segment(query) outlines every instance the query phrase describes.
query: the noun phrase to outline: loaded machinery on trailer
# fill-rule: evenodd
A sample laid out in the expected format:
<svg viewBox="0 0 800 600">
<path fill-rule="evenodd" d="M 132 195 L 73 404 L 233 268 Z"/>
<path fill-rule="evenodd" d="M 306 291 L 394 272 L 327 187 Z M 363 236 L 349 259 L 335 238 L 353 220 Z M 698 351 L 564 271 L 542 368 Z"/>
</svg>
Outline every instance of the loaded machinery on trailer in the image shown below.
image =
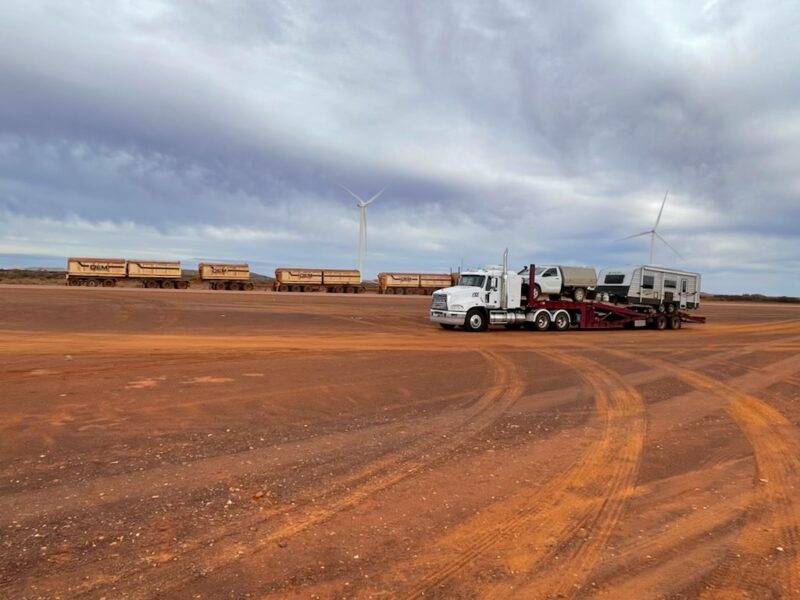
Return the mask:
<svg viewBox="0 0 800 600">
<path fill-rule="evenodd" d="M 675 303 L 670 313 L 663 303 L 655 304 L 645 303 L 643 298 L 626 297 L 627 302 L 614 304 L 606 292 L 595 293 L 595 299 L 584 301 L 534 298 L 536 266 L 531 264 L 528 270 L 529 282 L 520 274 L 507 270 L 507 250 L 502 266 L 492 266 L 462 273 L 457 286 L 440 290 L 433 294 L 429 318 L 447 330 L 462 326 L 467 331 L 485 331 L 492 325 L 503 325 L 509 328 L 523 328 L 541 331 L 548 330 L 632 328 L 679 329 L 683 323 L 704 323 L 706 318 L 691 315 L 681 308 L 699 308 L 699 274 L 685 273 L 693 278 L 694 290 L 690 297 Z"/>
</svg>

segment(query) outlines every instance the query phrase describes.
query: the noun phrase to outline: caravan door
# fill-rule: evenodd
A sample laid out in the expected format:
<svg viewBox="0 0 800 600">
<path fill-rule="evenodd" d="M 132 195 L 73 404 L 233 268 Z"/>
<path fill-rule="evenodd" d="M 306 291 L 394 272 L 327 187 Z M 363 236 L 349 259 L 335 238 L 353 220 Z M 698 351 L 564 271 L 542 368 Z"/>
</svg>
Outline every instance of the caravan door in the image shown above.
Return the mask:
<svg viewBox="0 0 800 600">
<path fill-rule="evenodd" d="M 688 286 L 688 282 L 686 278 L 681 278 L 680 283 L 679 304 L 681 309 L 685 310 L 687 306 L 687 302 L 688 292 L 687 293 Z"/>
</svg>

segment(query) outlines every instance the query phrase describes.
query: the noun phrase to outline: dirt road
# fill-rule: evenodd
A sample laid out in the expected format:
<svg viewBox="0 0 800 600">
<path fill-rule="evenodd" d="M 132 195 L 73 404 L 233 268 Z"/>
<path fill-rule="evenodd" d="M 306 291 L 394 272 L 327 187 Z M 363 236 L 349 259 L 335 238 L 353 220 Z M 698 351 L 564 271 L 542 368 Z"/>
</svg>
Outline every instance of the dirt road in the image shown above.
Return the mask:
<svg viewBox="0 0 800 600">
<path fill-rule="evenodd" d="M 428 298 L 424 298 L 3 287 L 0 303 L 0 597 L 17 598 L 698 598 L 800 598 L 800 308 L 776 305 L 707 305 L 708 324 L 679 330 L 534 333 L 503 330 L 480 334 L 441 330 L 427 322 Z"/>
</svg>

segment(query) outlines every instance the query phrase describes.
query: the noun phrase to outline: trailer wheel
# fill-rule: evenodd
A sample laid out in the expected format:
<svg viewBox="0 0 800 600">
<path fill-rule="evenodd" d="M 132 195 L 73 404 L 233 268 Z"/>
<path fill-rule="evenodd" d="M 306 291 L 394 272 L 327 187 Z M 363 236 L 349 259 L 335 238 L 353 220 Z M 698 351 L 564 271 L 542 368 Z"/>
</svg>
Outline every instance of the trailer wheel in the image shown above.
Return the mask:
<svg viewBox="0 0 800 600">
<path fill-rule="evenodd" d="M 87 281 L 86 284 L 88 287 L 97 287 L 99 283 L 98 281 L 94 279 L 91 279 Z"/>
<path fill-rule="evenodd" d="M 682 322 L 680 316 L 673 314 L 668 319 L 668 325 L 669 329 L 673 330 L 677 330 L 681 328 Z"/>
<path fill-rule="evenodd" d="M 116 285 L 116 281 L 112 279 L 107 279 L 103 281 L 103 286 L 106 287 L 113 287 Z"/>
<path fill-rule="evenodd" d="M 440 327 L 443 329 L 447 330 L 451 330 L 455 329 L 455 325 L 444 323 L 440 323 Z"/>
<path fill-rule="evenodd" d="M 666 329 L 668 324 L 667 322 L 667 318 L 664 314 L 660 314 L 653 318 L 653 327 L 657 330 L 661 331 Z"/>
<path fill-rule="evenodd" d="M 472 332 L 476 332 L 485 331 L 488 326 L 486 314 L 483 310 L 476 308 L 472 308 L 467 314 L 465 322 L 465 330 Z"/>
<path fill-rule="evenodd" d="M 212 289 L 219 291 L 225 290 L 225 283 L 223 282 L 216 282 L 212 284 Z"/>
<path fill-rule="evenodd" d="M 580 288 L 576 288 L 573 292 L 573 299 L 577 302 L 583 302 L 586 298 L 586 290 L 583 288 L 578 287 Z"/>
<path fill-rule="evenodd" d="M 664 314 L 666 309 L 664 304 L 662 303 L 658 305 L 656 309 L 659 314 Z"/>
<path fill-rule="evenodd" d="M 553 320 L 553 326 L 556 331 L 564 331 L 569 329 L 570 325 L 570 318 L 568 314 L 564 312 L 558 312 Z"/>
<path fill-rule="evenodd" d="M 174 287 L 174 283 L 171 281 L 166 280 L 161 282 L 161 287 L 165 289 L 171 289 Z"/>
<path fill-rule="evenodd" d="M 303 286 L 302 290 L 304 293 L 308 293 L 312 292 L 312 286 L 308 285 L 304 285 L 306 286 Z"/>
<path fill-rule="evenodd" d="M 550 314 L 546 311 L 543 310 L 536 314 L 533 322 L 535 330 L 540 331 L 545 331 L 549 329 L 551 324 L 551 318 Z"/>
<path fill-rule="evenodd" d="M 674 303 L 668 303 L 666 306 L 666 313 L 670 315 L 674 314 L 676 312 L 676 308 Z"/>
<path fill-rule="evenodd" d="M 535 283 L 533 293 L 533 298 L 534 300 L 538 300 L 541 294 L 541 289 L 539 285 Z"/>
</svg>

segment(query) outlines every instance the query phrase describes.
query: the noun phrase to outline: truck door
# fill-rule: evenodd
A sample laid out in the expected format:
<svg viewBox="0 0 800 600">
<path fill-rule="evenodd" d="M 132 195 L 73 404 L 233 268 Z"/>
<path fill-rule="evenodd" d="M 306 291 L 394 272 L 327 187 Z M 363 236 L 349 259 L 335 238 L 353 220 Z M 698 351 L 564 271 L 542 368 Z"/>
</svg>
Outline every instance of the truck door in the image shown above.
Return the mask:
<svg viewBox="0 0 800 600">
<path fill-rule="evenodd" d="M 541 282 L 540 286 L 542 293 L 549 294 L 560 294 L 562 290 L 562 280 L 558 268 L 552 267 L 544 271 L 540 280 Z"/>
<path fill-rule="evenodd" d="M 499 278 L 495 276 L 489 276 L 486 281 L 485 292 L 485 304 L 488 309 L 500 308 Z"/>
<path fill-rule="evenodd" d="M 681 309 L 686 309 L 687 305 L 687 298 L 688 294 L 687 290 L 688 288 L 688 284 L 687 279 L 681 278 L 680 282 L 680 286 L 679 303 Z"/>
</svg>

